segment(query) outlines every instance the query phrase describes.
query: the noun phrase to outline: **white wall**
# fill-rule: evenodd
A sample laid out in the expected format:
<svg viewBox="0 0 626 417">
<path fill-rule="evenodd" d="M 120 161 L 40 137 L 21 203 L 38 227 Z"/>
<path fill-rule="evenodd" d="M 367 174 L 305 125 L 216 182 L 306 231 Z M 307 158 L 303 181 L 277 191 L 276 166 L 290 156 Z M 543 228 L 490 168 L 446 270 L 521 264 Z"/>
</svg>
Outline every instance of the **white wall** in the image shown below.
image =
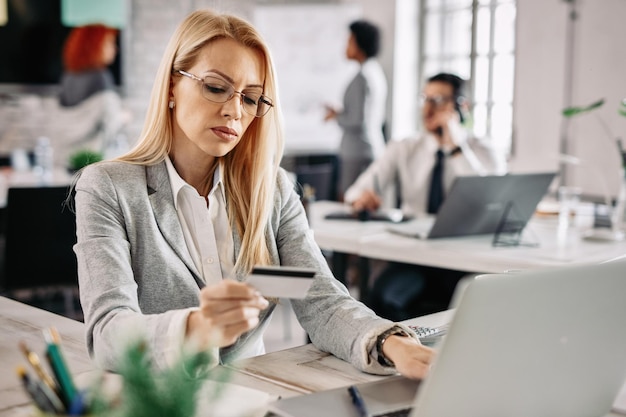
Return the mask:
<svg viewBox="0 0 626 417">
<path fill-rule="evenodd" d="M 254 22 L 256 5 L 267 5 L 290 6 L 301 4 L 304 17 L 308 8 L 317 5 L 336 5 L 357 6 L 362 12 L 362 17 L 372 21 L 380 26 L 382 31 L 382 41 L 380 57 L 381 64 L 389 82 L 390 92 L 393 87 L 393 69 L 395 10 L 395 0 L 354 0 L 332 1 L 277 1 L 233 0 L 226 1 L 212 0 L 191 0 L 176 2 L 165 0 L 130 0 L 130 14 L 129 37 L 126 70 L 128 85 L 126 103 L 132 110 L 134 117 L 132 125 L 128 129 L 128 136 L 134 140 L 141 130 L 153 79 L 162 53 L 168 40 L 178 23 L 192 10 L 204 7 L 210 7 L 223 12 L 233 13 Z M 294 143 L 294 138 L 287 138 L 287 152 L 291 150 L 297 153 L 318 147 L 321 152 L 333 152 L 338 146 L 341 132 L 336 128 L 335 138 L 319 138 L 313 143 Z M 339 29 L 346 32 L 333 42 L 343 53 L 347 42 L 348 26 Z M 343 96 L 344 86 L 340 86 L 336 94 L 339 101 Z M 388 99 L 388 116 L 391 122 L 391 99 Z M 320 125 L 324 125 L 323 114 L 320 110 Z M 346 60 L 342 52 L 336 59 Z M 300 82 L 306 82 L 306 77 L 300 77 Z M 351 77 L 347 77 L 345 84 L 349 81 Z M 280 53 L 274 50 L 274 55 Z"/>
<path fill-rule="evenodd" d="M 561 111 L 565 105 L 564 94 L 566 27 L 568 19 L 568 4 L 563 0 L 518 0 L 516 77 L 514 109 L 514 152 L 510 165 L 513 171 L 529 171 L 556 170 L 562 120 Z M 626 15 L 626 0 L 577 0 L 580 14 L 576 24 L 576 42 L 572 104 L 588 104 L 603 96 L 608 102 L 596 113 L 605 120 L 614 134 L 626 138 L 626 118 L 617 115 L 617 107 L 620 100 L 626 96 L 626 47 L 624 43 L 624 19 Z M 130 0 L 124 68 L 126 85 L 125 103 L 132 111 L 134 118 L 128 129 L 129 140 L 135 140 L 141 128 L 154 76 L 164 48 L 175 27 L 190 10 L 202 7 L 213 7 L 219 10 L 231 12 L 252 20 L 256 4 L 280 3 L 280 0 L 183 0 L 175 2 L 168 0 Z M 569 167 L 567 182 L 583 186 L 587 193 L 601 195 L 600 186 L 591 171 L 600 169 L 604 172 L 613 193 L 617 192 L 619 160 L 594 115 L 583 115 L 572 120 L 569 133 L 569 152 L 577 155 L 594 168 L 582 167 Z M 394 54 L 403 54 L 402 50 L 395 49 L 395 6 L 398 0 L 338 0 L 319 3 L 355 3 L 362 7 L 364 17 L 380 25 L 383 32 L 383 43 L 380 59 L 389 80 L 391 94 L 416 94 L 404 84 L 394 82 Z M 283 4 L 294 4 L 295 0 L 284 0 Z M 346 39 L 340 39 L 336 42 L 344 43 Z M 316 3 L 312 0 L 302 4 Z M 392 112 L 389 107 L 390 122 Z"/>
<path fill-rule="evenodd" d="M 573 76 L 571 91 L 571 105 L 587 105 L 600 98 L 606 98 L 606 104 L 593 114 L 581 115 L 572 119 L 566 132 L 568 153 L 578 156 L 584 162 L 579 166 L 568 166 L 565 180 L 566 184 L 582 186 L 584 193 L 601 196 L 602 190 L 594 171 L 600 171 L 607 180 L 612 194 L 616 194 L 619 186 L 619 173 L 620 163 L 614 143 L 605 134 L 596 116 L 601 116 L 615 136 L 626 138 L 626 118 L 618 115 L 617 110 L 620 100 L 626 97 L 626 48 L 624 44 L 624 20 L 626 16 L 626 0 L 577 0 L 578 18 L 575 22 Z M 558 158 L 562 122 L 561 111 L 567 104 L 565 91 L 567 26 L 570 8 L 564 0 L 518 0 L 514 121 L 515 148 L 511 166 L 515 171 L 537 171 L 558 168 Z"/>
</svg>

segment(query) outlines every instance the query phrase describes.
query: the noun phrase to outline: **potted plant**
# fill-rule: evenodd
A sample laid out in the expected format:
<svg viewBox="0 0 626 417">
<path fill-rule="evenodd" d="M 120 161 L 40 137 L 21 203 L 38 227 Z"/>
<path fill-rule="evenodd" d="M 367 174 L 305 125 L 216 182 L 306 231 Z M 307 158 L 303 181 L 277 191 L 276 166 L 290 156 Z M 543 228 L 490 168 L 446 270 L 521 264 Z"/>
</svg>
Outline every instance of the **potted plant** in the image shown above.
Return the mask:
<svg viewBox="0 0 626 417">
<path fill-rule="evenodd" d="M 620 156 L 622 166 L 621 179 L 621 187 L 614 206 L 610 204 L 608 194 L 606 197 L 607 201 L 607 205 L 611 211 L 610 222 L 610 229 L 596 229 L 588 234 L 587 238 L 595 240 L 608 240 L 612 241 L 619 240 L 623 240 L 626 236 L 622 227 L 624 223 L 626 211 L 626 151 L 620 137 L 615 137 L 603 119 L 598 116 L 598 120 L 610 141 L 615 143 Z M 603 106 L 605 102 L 604 98 L 585 106 L 573 106 L 566 108 L 562 111 L 562 115 L 567 118 L 570 118 L 580 114 L 591 112 Z M 620 102 L 618 109 L 618 113 L 626 118 L 626 98 Z"/>
<path fill-rule="evenodd" d="M 71 172 L 75 172 L 92 163 L 98 162 L 103 160 L 103 154 L 104 153 L 87 149 L 81 149 L 70 155 L 69 162 L 69 169 Z"/>
<path fill-rule="evenodd" d="M 570 118 L 580 114 L 590 112 L 603 106 L 605 103 L 605 99 L 600 99 L 586 106 L 573 106 L 566 108 L 562 111 L 562 115 L 567 118 Z M 626 169 L 626 151 L 619 136 L 616 140 L 616 144 L 620 153 L 623 168 Z M 598 117 L 598 119 L 603 129 L 611 141 L 613 140 L 613 135 L 608 127 L 602 118 Z M 620 102 L 618 109 L 618 113 L 625 117 L 626 117 L 626 98 Z"/>
</svg>

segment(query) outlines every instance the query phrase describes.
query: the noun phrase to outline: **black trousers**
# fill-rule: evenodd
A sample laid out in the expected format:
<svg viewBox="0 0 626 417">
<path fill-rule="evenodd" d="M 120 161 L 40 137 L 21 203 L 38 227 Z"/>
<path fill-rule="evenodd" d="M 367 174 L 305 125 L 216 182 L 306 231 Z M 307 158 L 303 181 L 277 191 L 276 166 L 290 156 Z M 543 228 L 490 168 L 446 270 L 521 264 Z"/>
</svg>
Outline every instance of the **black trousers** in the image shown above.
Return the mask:
<svg viewBox="0 0 626 417">
<path fill-rule="evenodd" d="M 442 311 L 448 308 L 456 286 L 461 278 L 468 275 L 468 272 L 445 269 L 401 263 L 390 263 L 383 271 L 375 281 L 371 290 L 368 305 L 380 316 L 395 321 L 399 321 L 437 312 Z"/>
</svg>

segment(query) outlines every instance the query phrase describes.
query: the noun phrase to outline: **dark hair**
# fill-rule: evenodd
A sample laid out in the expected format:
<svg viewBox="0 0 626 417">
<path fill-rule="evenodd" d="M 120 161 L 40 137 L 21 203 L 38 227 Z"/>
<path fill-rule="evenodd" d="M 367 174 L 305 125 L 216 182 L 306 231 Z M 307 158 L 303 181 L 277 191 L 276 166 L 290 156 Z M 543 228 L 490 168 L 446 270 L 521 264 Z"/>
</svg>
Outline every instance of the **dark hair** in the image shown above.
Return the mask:
<svg viewBox="0 0 626 417">
<path fill-rule="evenodd" d="M 380 47 L 380 32 L 377 26 L 365 20 L 358 20 L 353 22 L 349 25 L 349 29 L 354 36 L 356 42 L 360 50 L 369 58 L 376 56 L 378 54 Z"/>
<path fill-rule="evenodd" d="M 436 82 L 440 82 L 448 84 L 452 87 L 453 91 L 454 103 L 456 111 L 458 112 L 462 122 L 464 119 L 460 105 L 464 98 L 464 94 L 465 80 L 456 75 L 448 73 L 439 73 L 427 79 L 427 83 Z"/>
</svg>

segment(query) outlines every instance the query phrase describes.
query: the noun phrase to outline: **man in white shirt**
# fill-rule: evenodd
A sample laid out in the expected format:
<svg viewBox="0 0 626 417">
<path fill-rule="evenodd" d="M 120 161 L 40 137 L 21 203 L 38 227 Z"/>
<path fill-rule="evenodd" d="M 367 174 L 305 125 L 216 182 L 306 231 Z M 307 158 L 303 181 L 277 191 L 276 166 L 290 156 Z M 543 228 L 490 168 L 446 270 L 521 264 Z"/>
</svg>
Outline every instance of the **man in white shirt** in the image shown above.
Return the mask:
<svg viewBox="0 0 626 417">
<path fill-rule="evenodd" d="M 407 214 L 417 216 L 427 213 L 435 214 L 456 177 L 466 175 L 505 174 L 506 160 L 487 143 L 471 136 L 462 126 L 465 101 L 463 97 L 464 80 L 454 74 L 440 73 L 428 79 L 422 95 L 422 114 L 424 131 L 415 137 L 389 143 L 383 156 L 372 163 L 367 169 L 346 192 L 345 201 L 351 204 L 356 211 L 374 211 L 383 205 L 382 192 L 390 188 L 397 188 L 402 211 Z M 468 271 L 452 271 L 413 265 L 391 263 L 376 281 L 372 294 L 371 306 L 382 316 L 407 318 L 415 315 L 424 314 L 446 308 L 455 285 Z"/>
<path fill-rule="evenodd" d="M 462 93 L 464 80 L 452 74 L 441 73 L 429 78 L 422 95 L 423 104 L 422 113 L 424 132 L 416 136 L 399 141 L 390 141 L 384 154 L 367 169 L 346 192 L 345 201 L 353 205 L 356 210 L 377 210 L 382 204 L 381 191 L 398 185 L 402 201 L 401 208 L 407 214 L 418 215 L 429 212 L 428 203 L 433 169 L 437 161 L 436 154 L 440 149 L 443 153 L 443 171 L 442 175 L 444 195 L 457 176 L 466 175 L 501 174 L 505 173 L 506 163 L 503 157 L 497 154 L 489 144 L 471 136 L 461 125 L 465 103 Z"/>
</svg>

